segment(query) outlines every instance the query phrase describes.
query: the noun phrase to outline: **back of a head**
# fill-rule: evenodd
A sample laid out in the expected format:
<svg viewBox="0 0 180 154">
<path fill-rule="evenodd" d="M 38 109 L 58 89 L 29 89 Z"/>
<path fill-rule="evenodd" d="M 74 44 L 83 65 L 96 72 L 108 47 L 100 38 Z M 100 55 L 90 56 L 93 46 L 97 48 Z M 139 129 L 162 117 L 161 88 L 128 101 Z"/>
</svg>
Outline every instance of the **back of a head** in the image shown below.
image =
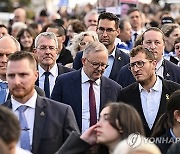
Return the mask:
<svg viewBox="0 0 180 154">
<path fill-rule="evenodd" d="M 125 139 L 118 144 L 115 149 L 113 153 L 114 154 L 161 154 L 160 150 L 159 149 L 155 144 L 149 141 L 144 137 L 139 135 L 134 141 L 133 138 L 129 138 Z"/>
<path fill-rule="evenodd" d="M 0 137 L 0 154 L 10 154 L 10 152 L 8 148 L 8 147 Z"/>
<path fill-rule="evenodd" d="M 20 134 L 20 127 L 19 122 L 17 118 L 11 110 L 5 107 L 1 106 L 0 107 L 0 136 L 5 143 L 7 144 L 11 144 L 13 142 L 18 142 Z"/>
</svg>

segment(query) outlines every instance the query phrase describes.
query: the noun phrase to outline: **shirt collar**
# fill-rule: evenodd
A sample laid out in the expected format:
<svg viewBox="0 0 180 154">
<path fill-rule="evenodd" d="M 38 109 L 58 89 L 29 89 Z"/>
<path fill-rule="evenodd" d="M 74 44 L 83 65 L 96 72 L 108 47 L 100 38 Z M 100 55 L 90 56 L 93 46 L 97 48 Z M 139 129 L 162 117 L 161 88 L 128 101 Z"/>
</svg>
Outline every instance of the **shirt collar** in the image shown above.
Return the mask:
<svg viewBox="0 0 180 154">
<path fill-rule="evenodd" d="M 157 64 L 156 66 L 156 70 L 158 70 L 163 64 L 163 59 L 164 61 L 163 57 Z"/>
<path fill-rule="evenodd" d="M 49 71 L 53 76 L 56 76 L 56 72 L 58 68 L 56 63 Z M 41 78 L 44 74 L 45 70 L 39 65 L 38 64 L 39 75 Z"/>
<path fill-rule="evenodd" d="M 0 82 L 3 83 L 7 83 L 7 81 L 5 81 L 1 79 L 0 78 Z"/>
<path fill-rule="evenodd" d="M 116 46 L 113 51 L 109 56 L 110 57 L 111 56 L 115 58 L 115 56 Z"/>
<path fill-rule="evenodd" d="M 90 79 L 85 73 L 83 69 L 81 69 L 81 75 L 82 79 L 81 83 L 85 83 L 89 81 Z M 95 83 L 98 85 L 100 85 L 100 78 L 96 80 Z"/>
<path fill-rule="evenodd" d="M 11 98 L 12 106 L 12 110 L 15 112 L 19 106 L 24 105 L 25 105 L 31 108 L 35 109 L 37 97 L 37 93 L 35 89 L 34 88 L 34 93 L 32 97 L 24 104 L 20 103 L 14 99 L 13 98 L 12 96 Z"/>
<path fill-rule="evenodd" d="M 149 89 L 156 91 L 160 91 L 160 87 L 159 89 L 161 83 L 161 79 L 157 76 L 156 77 L 156 81 L 153 87 Z M 145 90 L 141 85 L 140 83 L 139 85 L 139 89 L 141 93 L 143 90 Z"/>
</svg>

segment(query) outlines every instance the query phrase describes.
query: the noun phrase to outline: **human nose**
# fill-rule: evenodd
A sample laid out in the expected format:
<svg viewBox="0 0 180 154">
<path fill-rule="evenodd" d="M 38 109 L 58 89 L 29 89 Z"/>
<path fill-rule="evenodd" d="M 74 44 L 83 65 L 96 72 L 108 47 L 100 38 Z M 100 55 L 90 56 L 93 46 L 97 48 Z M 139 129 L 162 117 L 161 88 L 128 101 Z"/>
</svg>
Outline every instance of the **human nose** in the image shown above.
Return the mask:
<svg viewBox="0 0 180 154">
<path fill-rule="evenodd" d="M 156 47 L 155 43 L 153 42 L 152 42 L 149 47 L 151 49 L 155 49 Z"/>
<path fill-rule="evenodd" d="M 18 85 L 20 83 L 20 79 L 18 75 L 15 75 L 14 80 L 13 80 L 16 85 Z"/>
</svg>

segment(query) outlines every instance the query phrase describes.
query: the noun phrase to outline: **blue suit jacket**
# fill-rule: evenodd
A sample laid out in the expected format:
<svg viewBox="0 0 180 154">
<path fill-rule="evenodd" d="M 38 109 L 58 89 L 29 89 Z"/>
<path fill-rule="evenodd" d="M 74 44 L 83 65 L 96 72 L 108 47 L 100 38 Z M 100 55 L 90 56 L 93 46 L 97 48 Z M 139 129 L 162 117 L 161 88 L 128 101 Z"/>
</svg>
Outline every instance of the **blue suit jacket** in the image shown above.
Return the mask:
<svg viewBox="0 0 180 154">
<path fill-rule="evenodd" d="M 115 55 L 115 57 L 111 72 L 109 78 L 115 81 L 116 81 L 117 76 L 120 69 L 125 65 L 129 63 L 129 55 L 128 55 L 122 51 L 116 48 Z M 74 60 L 73 64 L 73 68 L 77 70 L 81 68 L 82 66 L 81 58 L 82 58 L 83 53 L 82 51 L 78 53 L 77 54 Z"/>
<path fill-rule="evenodd" d="M 72 108 L 69 106 L 52 100 L 44 97 L 38 96 L 37 98 L 35 112 L 34 126 L 32 144 L 32 153 L 35 154 L 54 154 L 61 146 L 67 138 L 71 133 L 73 131 L 75 131 L 79 132 L 79 131 Z M 3 105 L 9 108 L 12 108 L 12 104 L 10 100 L 6 101 Z"/>
<path fill-rule="evenodd" d="M 176 82 L 180 84 L 180 67 L 179 67 L 173 63 L 169 61 L 164 59 L 163 64 L 164 68 L 164 72 L 163 73 L 164 79 L 170 80 Z M 123 87 L 125 87 L 135 82 L 136 82 L 136 81 L 132 74 L 130 70 L 128 69 L 129 65 L 127 64 L 128 65 L 123 66 L 119 72 L 117 77 L 116 82 L 120 84 Z"/>
<path fill-rule="evenodd" d="M 80 129 L 81 131 L 82 125 L 82 97 L 81 78 L 81 70 L 77 70 L 77 71 L 70 72 L 62 75 L 57 78 L 56 83 L 52 92 L 51 98 L 55 100 L 69 105 L 72 107 L 76 117 L 76 119 Z M 102 76 L 101 78 L 100 91 L 100 111 L 106 103 L 110 101 L 116 102 L 117 100 L 117 98 L 121 88 L 121 86 L 119 85 L 114 81 L 108 78 Z"/>
<path fill-rule="evenodd" d="M 150 129 L 148 126 L 147 122 L 144 115 L 142 107 L 138 83 L 136 82 L 122 89 L 119 95 L 118 100 L 119 101 L 121 101 L 133 106 L 138 112 L 139 113 L 143 123 L 144 128 L 146 135 L 146 136 L 150 136 L 152 134 L 153 130 L 154 127 L 156 123 L 159 118 L 166 110 L 166 104 L 167 100 L 172 93 L 177 90 L 180 89 L 180 85 L 174 82 L 166 80 L 161 78 L 162 80 L 162 86 L 163 84 L 159 109 L 153 126 L 151 130 Z"/>
</svg>

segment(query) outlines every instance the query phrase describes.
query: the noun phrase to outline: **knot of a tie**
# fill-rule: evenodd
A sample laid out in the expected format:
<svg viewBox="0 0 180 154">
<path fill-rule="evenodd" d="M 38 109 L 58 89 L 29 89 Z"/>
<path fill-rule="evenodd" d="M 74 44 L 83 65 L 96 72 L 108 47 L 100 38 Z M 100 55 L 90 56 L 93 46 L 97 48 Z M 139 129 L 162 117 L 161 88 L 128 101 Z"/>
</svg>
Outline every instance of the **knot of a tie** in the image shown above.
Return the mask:
<svg viewBox="0 0 180 154">
<path fill-rule="evenodd" d="M 51 73 L 49 71 L 45 71 L 47 72 L 44 72 L 44 74 L 47 78 Z"/>
<path fill-rule="evenodd" d="M 0 86 L 2 89 L 7 89 L 8 85 L 7 83 L 3 82 L 2 83 L 1 81 Z"/>
<path fill-rule="evenodd" d="M 28 108 L 28 106 L 22 105 L 19 107 L 18 106 L 18 111 L 22 113 L 23 112 Z"/>
<path fill-rule="evenodd" d="M 92 86 L 94 82 L 95 81 L 89 80 L 90 86 Z"/>
</svg>

